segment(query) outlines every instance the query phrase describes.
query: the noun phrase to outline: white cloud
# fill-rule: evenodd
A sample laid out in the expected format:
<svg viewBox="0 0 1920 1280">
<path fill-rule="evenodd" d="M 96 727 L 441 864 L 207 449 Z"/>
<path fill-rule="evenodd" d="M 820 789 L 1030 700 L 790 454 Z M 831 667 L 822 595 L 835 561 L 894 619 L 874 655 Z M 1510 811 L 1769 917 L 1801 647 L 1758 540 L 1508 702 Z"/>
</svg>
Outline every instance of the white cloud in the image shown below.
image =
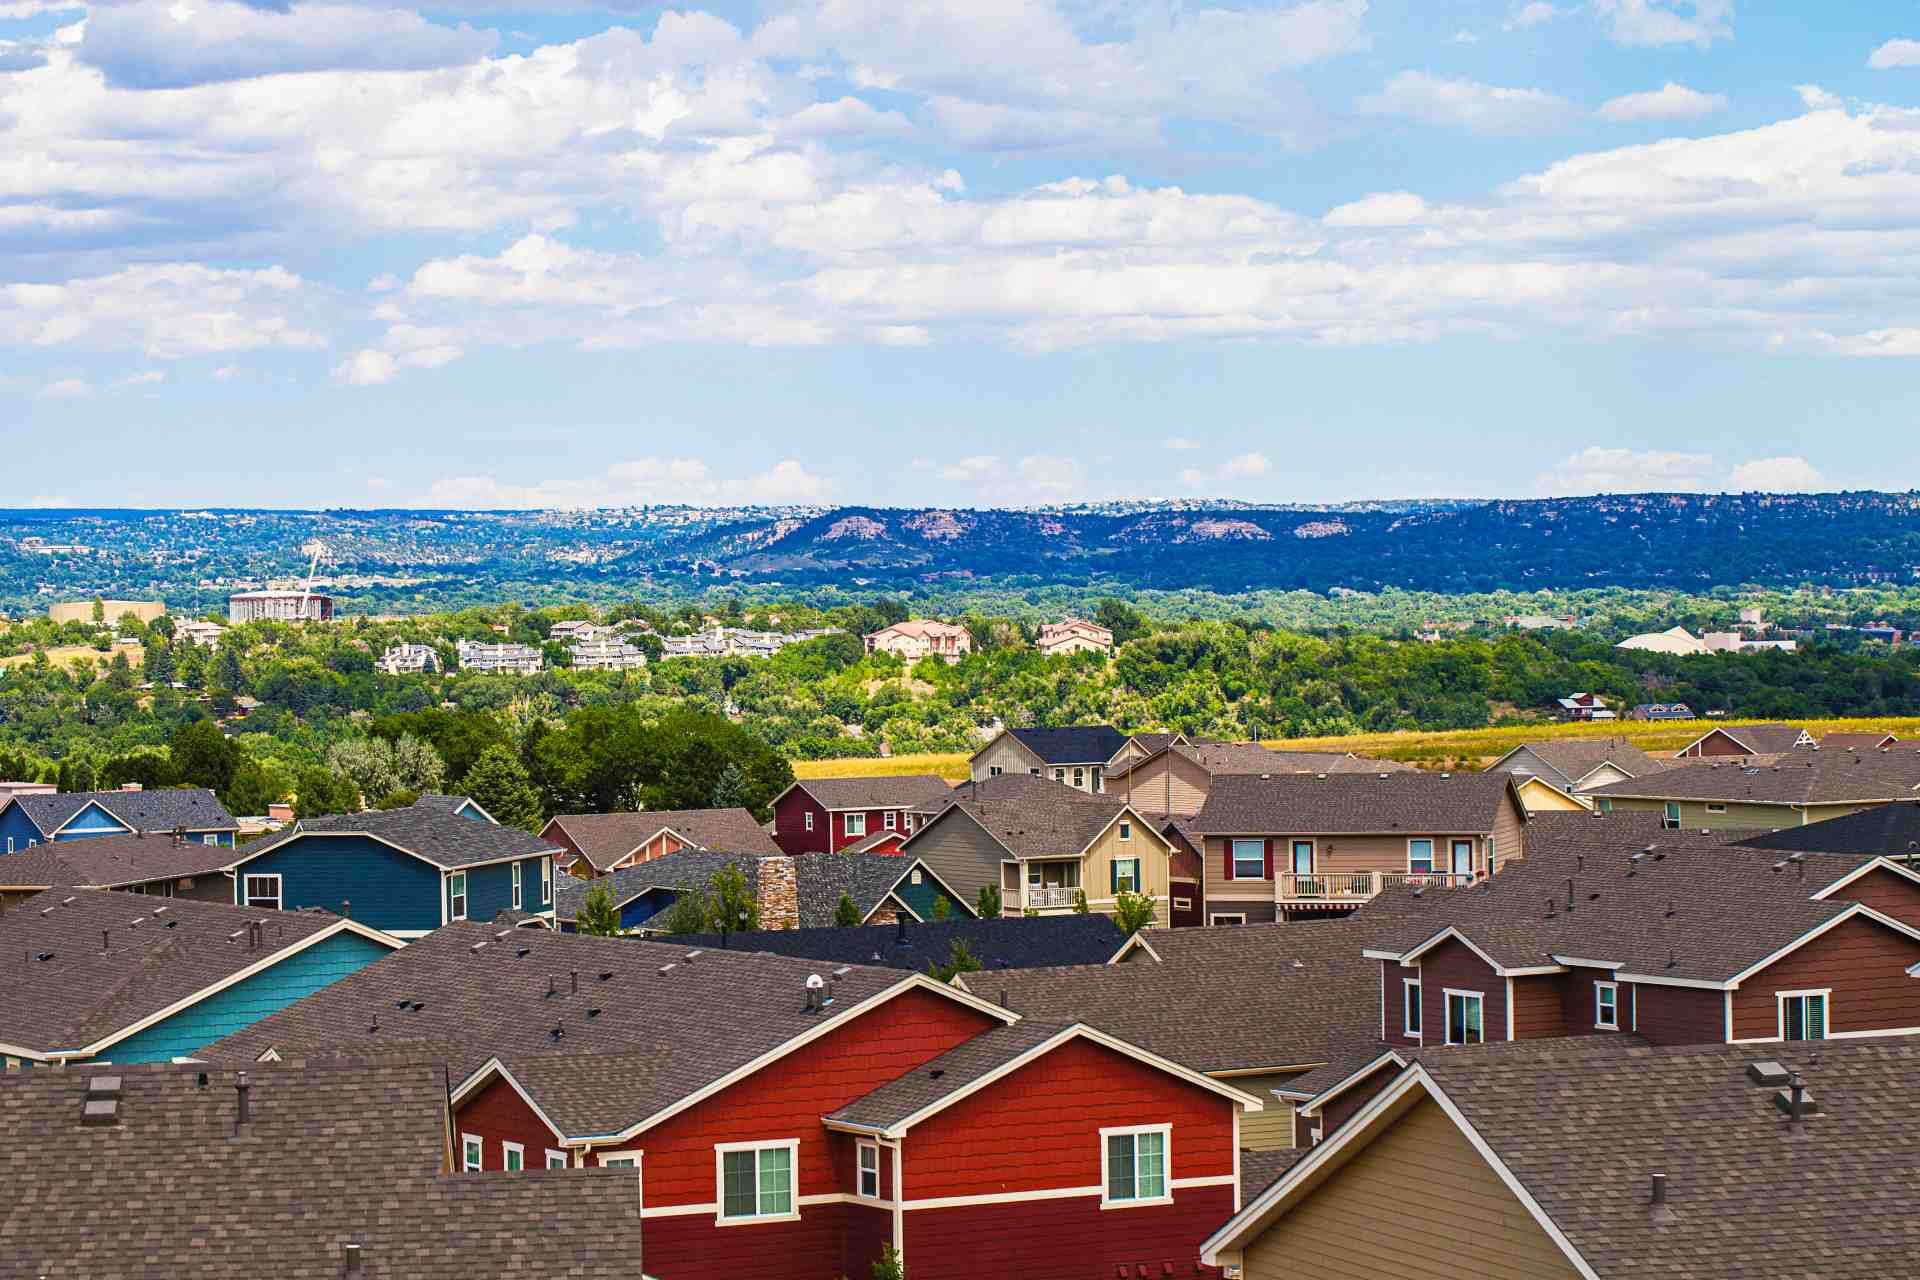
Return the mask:
<svg viewBox="0 0 1920 1280">
<path fill-rule="evenodd" d="M 999 468 L 1002 459 L 996 454 L 976 454 L 941 462 L 928 459 L 917 459 L 914 465 L 919 469 L 931 471 L 937 479 L 947 483 L 964 484 L 976 483 L 989 476 Z"/>
<path fill-rule="evenodd" d="M 116 380 L 111 384 L 114 389 L 121 389 L 158 384 L 164 382 L 167 376 L 163 370 L 145 370 Z"/>
<path fill-rule="evenodd" d="M 1616 123 L 1665 122 L 1696 119 L 1725 110 L 1729 102 L 1724 95 L 1702 92 L 1669 81 L 1661 89 L 1624 95 L 1607 101 L 1594 112 L 1597 117 Z"/>
<path fill-rule="evenodd" d="M 1541 0 L 1533 0 L 1529 3 L 1515 4 L 1509 17 L 1503 25 L 1507 30 L 1526 30 L 1542 25 L 1560 16 L 1560 12 L 1554 5 Z"/>
<path fill-rule="evenodd" d="M 1230 477 L 1253 477 L 1267 474 L 1272 468 L 1271 461 L 1263 454 L 1256 452 L 1246 452 L 1231 458 L 1223 467 L 1223 473 Z"/>
<path fill-rule="evenodd" d="M 75 378 L 64 378 L 46 385 L 38 393 L 38 398 L 48 400 L 70 400 L 90 397 L 93 393 L 93 387 L 83 379 Z"/>
<path fill-rule="evenodd" d="M 386 352 L 369 349 L 363 349 L 334 367 L 332 373 L 334 378 L 351 386 L 364 387 L 382 385 L 390 382 L 397 376 L 399 365 L 395 357 Z"/>
<path fill-rule="evenodd" d="M 1327 226 L 1337 228 L 1377 228 L 1407 226 L 1418 222 L 1429 212 L 1427 202 L 1416 194 L 1403 191 L 1370 195 L 1359 200 L 1335 207 L 1326 214 L 1323 221 Z"/>
<path fill-rule="evenodd" d="M 754 503 L 766 505 L 786 505 L 818 502 L 826 496 L 830 487 L 824 478 L 807 470 L 799 460 L 789 459 L 779 462 L 766 471 L 750 477 L 745 488 L 746 497 Z"/>
<path fill-rule="evenodd" d="M 0 284 L 0 344 L 34 347 L 75 346 L 109 350 L 138 349 L 157 360 L 276 347 L 310 351 L 326 343 L 309 323 L 320 304 L 313 290 L 297 276 L 278 267 L 255 270 L 215 270 L 193 263 L 130 267 L 114 273 L 51 284 L 29 283 Z"/>
<path fill-rule="evenodd" d="M 1491 135 L 1518 135 L 1551 131 L 1567 123 L 1575 113 L 1571 102 L 1543 90 L 1492 86 L 1463 78 L 1451 79 L 1419 71 L 1406 71 L 1393 76 L 1380 91 L 1360 97 L 1355 106 L 1364 115 L 1403 118 L 1426 124 Z"/>
<path fill-rule="evenodd" d="M 1733 0 L 1592 0 L 1593 9 L 1600 18 L 1611 40 L 1621 45 L 1651 47 L 1685 44 L 1706 48 L 1717 40 L 1732 39 Z"/>
<path fill-rule="evenodd" d="M 1047 500 L 1058 500 L 1083 492 L 1081 464 L 1073 458 L 1056 455 L 1031 455 L 1018 459 L 1014 469 L 1014 480 L 1018 489 L 1027 495 Z"/>
<path fill-rule="evenodd" d="M 833 102 L 815 103 L 797 112 L 779 125 L 781 133 L 788 138 L 876 138 L 899 139 L 910 137 L 914 131 L 911 122 L 898 111 L 882 111 L 855 97 L 845 96 Z"/>
<path fill-rule="evenodd" d="M 1463 28 L 1456 31 L 1449 39 L 1449 43 L 1460 45 L 1470 45 L 1479 43 L 1480 36 L 1467 29 Z"/>
<path fill-rule="evenodd" d="M 1872 69 L 1880 70 L 1901 68 L 1920 67 L 1920 40 L 1897 38 L 1887 41 L 1873 51 L 1868 60 L 1868 66 Z"/>
<path fill-rule="evenodd" d="M 1167 449 L 1177 451 L 1193 451 L 1202 448 L 1201 442 L 1190 437 L 1180 436 L 1174 436 L 1166 439 L 1163 443 Z"/>
<path fill-rule="evenodd" d="M 1730 475 L 1728 487 L 1735 491 L 1808 492 L 1823 489 L 1826 483 L 1821 473 L 1802 456 L 1779 456 L 1748 461 L 1735 467 Z"/>
<path fill-rule="evenodd" d="M 28 71 L 44 66 L 48 60 L 46 53 L 38 47 L 29 43 L 0 40 L 0 74 Z"/>
<path fill-rule="evenodd" d="M 438 481 L 412 505 L 435 508 L 534 509 L 581 509 L 623 507 L 668 502 L 698 502 L 716 500 L 722 492 L 708 464 L 699 458 L 649 456 L 612 464 L 601 474 L 509 483 L 486 475 L 453 476 Z"/>
</svg>

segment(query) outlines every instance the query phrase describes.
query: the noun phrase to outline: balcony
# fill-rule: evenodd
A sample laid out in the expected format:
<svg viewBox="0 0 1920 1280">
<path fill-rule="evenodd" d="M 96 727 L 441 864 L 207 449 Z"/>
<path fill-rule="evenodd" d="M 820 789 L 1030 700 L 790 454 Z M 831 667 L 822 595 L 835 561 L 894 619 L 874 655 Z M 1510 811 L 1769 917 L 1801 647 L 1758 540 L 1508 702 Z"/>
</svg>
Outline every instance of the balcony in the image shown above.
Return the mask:
<svg viewBox="0 0 1920 1280">
<path fill-rule="evenodd" d="M 1281 904 L 1357 905 L 1387 889 L 1409 884 L 1436 888 L 1455 887 L 1473 883 L 1476 877 L 1473 873 L 1430 873 L 1364 871 L 1329 873 L 1281 873 L 1276 880 L 1276 900 Z"/>
<path fill-rule="evenodd" d="M 1043 887 L 1027 886 L 1024 906 L 1034 909 L 1072 907 L 1080 890 L 1078 886 Z"/>
</svg>

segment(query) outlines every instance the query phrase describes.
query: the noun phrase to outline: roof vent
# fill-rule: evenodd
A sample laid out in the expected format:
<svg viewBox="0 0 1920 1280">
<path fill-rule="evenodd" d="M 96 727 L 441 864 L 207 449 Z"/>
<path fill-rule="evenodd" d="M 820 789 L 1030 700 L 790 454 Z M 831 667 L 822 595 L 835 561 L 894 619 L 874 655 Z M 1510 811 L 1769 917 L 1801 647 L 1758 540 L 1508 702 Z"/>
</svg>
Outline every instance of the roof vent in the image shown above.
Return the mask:
<svg viewBox="0 0 1920 1280">
<path fill-rule="evenodd" d="M 88 1082 L 81 1123 L 87 1127 L 109 1127 L 117 1124 L 119 1119 L 118 1109 L 122 1088 L 122 1078 L 117 1075 L 91 1077 Z"/>
<path fill-rule="evenodd" d="M 819 974 L 810 974 L 805 981 L 805 1008 L 807 1012 L 817 1012 L 823 1009 L 828 1000 L 825 990 L 826 985 L 824 979 Z"/>
<path fill-rule="evenodd" d="M 484 940 L 473 944 L 468 948 L 471 954 L 477 954 L 489 944 Z"/>
<path fill-rule="evenodd" d="M 656 972 L 660 975 L 663 976 L 671 972 L 677 966 L 674 962 L 670 962 L 659 967 Z"/>
<path fill-rule="evenodd" d="M 524 946 L 516 947 L 515 954 L 515 958 L 524 958 L 530 954 L 530 947 Z"/>
<path fill-rule="evenodd" d="M 1786 1088 L 1778 1090 L 1774 1095 L 1775 1105 L 1788 1116 L 1789 1121 L 1796 1124 L 1804 1118 L 1823 1113 L 1820 1104 L 1806 1089 L 1802 1078 L 1798 1072 L 1791 1072 Z"/>
<path fill-rule="evenodd" d="M 683 960 L 690 963 L 705 953 L 700 948 L 687 952 Z"/>
<path fill-rule="evenodd" d="M 614 971 L 600 971 L 598 975 L 598 980 L 602 982 L 610 981 L 615 975 Z"/>
<path fill-rule="evenodd" d="M 508 937 L 511 931 L 503 929 L 492 934 L 492 940 L 496 942 L 502 941 Z"/>
<path fill-rule="evenodd" d="M 586 1016 L 589 1021 L 595 1019 L 601 1014 L 602 1009 L 598 1007 L 589 1007 L 586 1012 Z"/>
<path fill-rule="evenodd" d="M 1389 774 L 1385 772 L 1382 772 L 1376 775 L 1379 780 L 1386 780 L 1389 778 Z"/>
<path fill-rule="evenodd" d="M 556 1021 L 554 1028 L 549 1032 L 550 1040 L 554 1042 L 560 1041 L 564 1035 L 564 1026 L 563 1021 Z"/>
<path fill-rule="evenodd" d="M 1784 1085 L 1789 1081 L 1790 1073 L 1782 1064 L 1773 1060 L 1763 1060 L 1750 1063 L 1745 1072 L 1751 1082 L 1758 1086 L 1776 1088 Z"/>
<path fill-rule="evenodd" d="M 1440 780 L 1450 780 L 1452 776 L 1450 772 L 1443 772 L 1439 774 Z"/>
<path fill-rule="evenodd" d="M 362 1274 L 362 1247 L 356 1243 L 347 1243 L 342 1245 L 343 1273 L 348 1276 L 357 1276 Z"/>
</svg>

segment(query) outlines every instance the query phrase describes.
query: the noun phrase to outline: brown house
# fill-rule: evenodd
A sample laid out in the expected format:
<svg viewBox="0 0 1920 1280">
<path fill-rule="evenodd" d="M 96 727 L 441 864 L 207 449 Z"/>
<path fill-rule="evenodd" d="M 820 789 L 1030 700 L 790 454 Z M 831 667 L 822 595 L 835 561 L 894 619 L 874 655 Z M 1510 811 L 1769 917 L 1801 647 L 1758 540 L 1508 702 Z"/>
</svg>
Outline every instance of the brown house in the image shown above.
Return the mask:
<svg viewBox="0 0 1920 1280">
<path fill-rule="evenodd" d="M 1813 736 L 1801 727 L 1783 723 L 1761 723 L 1741 725 L 1718 726 L 1675 753 L 1677 758 L 1773 754 L 1810 747 L 1816 744 Z"/>
<path fill-rule="evenodd" d="M 1274 750 L 1252 742 L 1232 742 L 1174 737 L 1139 751 L 1124 750 L 1107 766 L 1106 789 L 1147 810 L 1182 817 L 1195 816 L 1205 804 L 1215 778 L 1229 776 L 1411 772 L 1415 767 L 1399 762 L 1367 759 L 1348 753 Z M 1137 735 L 1128 746 L 1142 745 L 1147 735 Z"/>
<path fill-rule="evenodd" d="M 623 867 L 637 865 L 685 848 L 750 857 L 779 856 L 783 851 L 746 808 L 712 809 L 670 810 L 556 816 L 542 829 L 541 838 L 566 848 L 573 857 L 562 866 L 579 878 L 592 878 Z"/>
<path fill-rule="evenodd" d="M 1180 827 L 1202 842 L 1204 915 L 1208 924 L 1240 924 L 1348 912 L 1388 888 L 1410 884 L 1436 886 L 1470 884 L 1525 856 L 1527 816 L 1511 775 L 1408 773 L 1231 775 L 1214 778 L 1205 806 Z"/>
</svg>

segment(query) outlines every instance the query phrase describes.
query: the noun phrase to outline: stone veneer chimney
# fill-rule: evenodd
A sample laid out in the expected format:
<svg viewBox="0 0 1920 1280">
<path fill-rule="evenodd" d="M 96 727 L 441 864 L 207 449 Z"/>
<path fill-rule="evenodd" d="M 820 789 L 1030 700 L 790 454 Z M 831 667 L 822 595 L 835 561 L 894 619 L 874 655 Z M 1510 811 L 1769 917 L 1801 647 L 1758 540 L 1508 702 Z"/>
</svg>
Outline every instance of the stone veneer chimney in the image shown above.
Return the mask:
<svg viewBox="0 0 1920 1280">
<path fill-rule="evenodd" d="M 787 855 L 761 857 L 757 861 L 757 905 L 760 929 L 799 928 L 797 877 L 795 858 Z"/>
</svg>

